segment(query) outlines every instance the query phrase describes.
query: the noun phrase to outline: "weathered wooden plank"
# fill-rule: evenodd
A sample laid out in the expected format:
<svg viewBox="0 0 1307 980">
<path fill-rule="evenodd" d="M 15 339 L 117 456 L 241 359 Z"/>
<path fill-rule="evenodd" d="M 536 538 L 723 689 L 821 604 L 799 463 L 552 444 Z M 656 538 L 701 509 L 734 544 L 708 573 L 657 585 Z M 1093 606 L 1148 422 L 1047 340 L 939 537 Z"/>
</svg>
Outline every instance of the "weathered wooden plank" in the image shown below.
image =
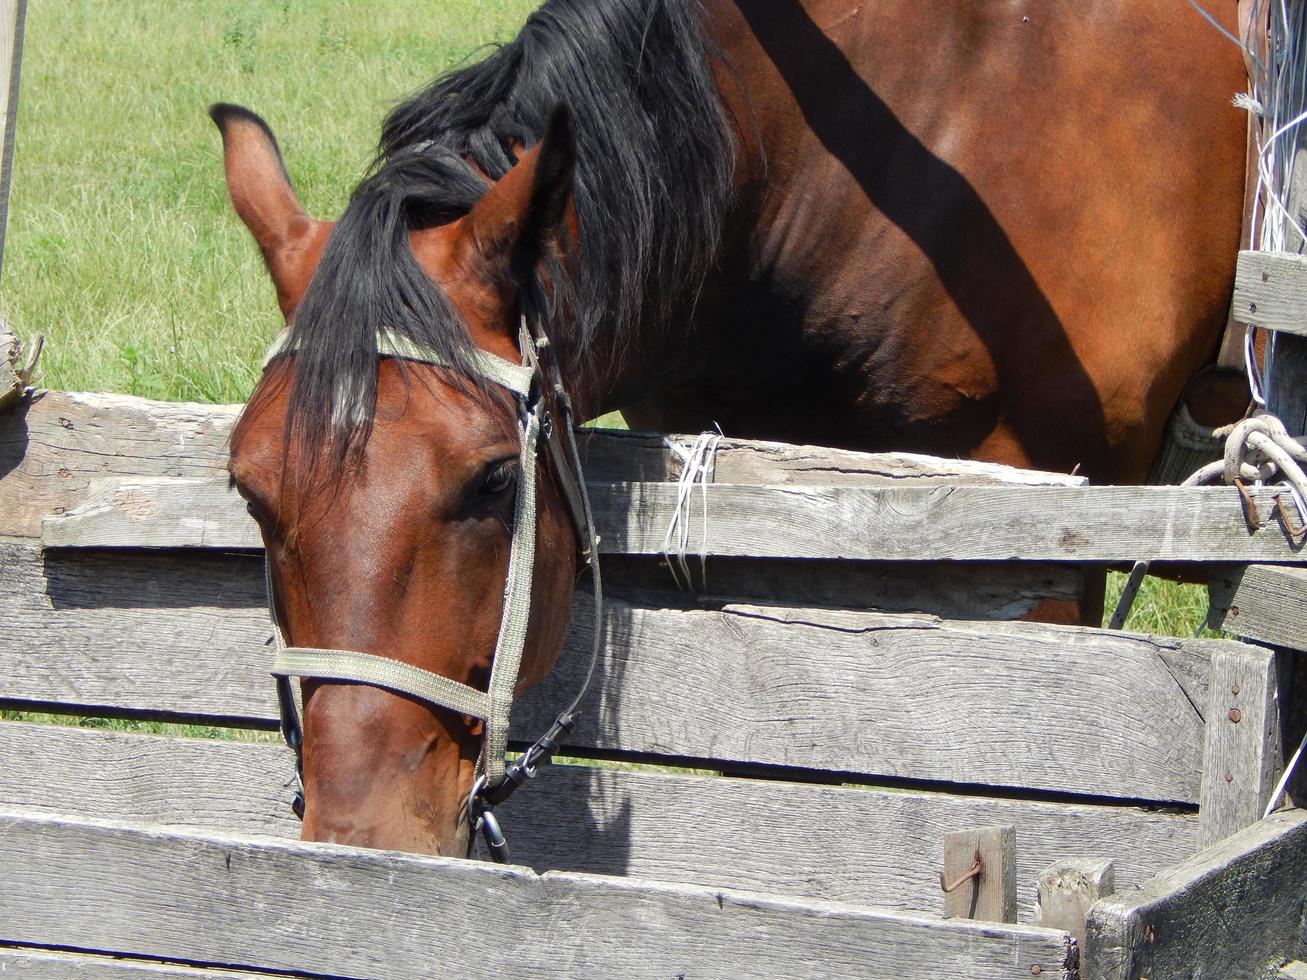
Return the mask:
<svg viewBox="0 0 1307 980">
<path fill-rule="evenodd" d="M 1203 772 L 1199 797 L 1202 846 L 1212 845 L 1262 818 L 1274 786 L 1282 770 L 1282 757 L 1276 654 L 1268 649 L 1246 647 L 1234 648 L 1222 647 L 1214 651 L 1209 675 Z"/>
<path fill-rule="evenodd" d="M 1090 576 L 1103 574 L 1092 566 L 1059 562 L 849 562 L 834 560 L 711 558 L 702 567 L 696 558 L 690 558 L 694 592 L 667 594 L 674 583 L 667 562 L 661 558 L 609 555 L 603 561 L 604 588 L 619 592 L 660 593 L 664 605 L 689 604 L 730 597 L 744 601 L 935 614 L 949 619 L 1006 620 L 1022 618 L 1043 605 L 1040 621 L 1048 621 L 1049 603 L 1064 605 L 1083 598 Z"/>
<path fill-rule="evenodd" d="M 1267 401 L 1267 410 L 1282 420 L 1291 435 L 1299 436 L 1307 434 L 1307 336 L 1277 335 L 1274 339 L 1273 354 L 1270 365 Z"/>
<path fill-rule="evenodd" d="M 1307 898 L 1307 811 L 1293 810 L 1276 813 L 1160 875 L 1138 891 L 1123 892 L 1094 904 L 1089 914 L 1083 976 L 1088 980 L 1134 980 L 1140 977 L 1182 977 L 1261 978 L 1273 975 L 1281 963 L 1307 954 L 1301 914 Z"/>
<path fill-rule="evenodd" d="M 148 401 L 128 396 L 40 391 L 26 402 L 0 417 L 0 536 L 39 536 L 41 517 L 70 509 L 83 499 L 89 482 L 98 479 L 139 476 L 216 477 L 226 472 L 226 442 L 240 406 L 219 406 Z"/>
<path fill-rule="evenodd" d="M 1277 980 L 1307 980 L 1307 963 L 1299 960 L 1294 960 L 1282 966 L 1276 975 Z"/>
<path fill-rule="evenodd" d="M 1117 861 L 1122 886 L 1135 886 L 1196 851 L 1197 815 L 1125 806 L 1045 803 L 936 792 L 912 792 L 556 765 L 500 810 L 515 861 L 532 867 L 640 877 L 874 905 L 922 914 L 938 913 L 942 834 L 952 827 L 1009 824 L 1018 827 L 1017 896 L 1023 920 L 1034 921 L 1036 871 L 1070 853 Z M 0 722 L 0 805 L 148 823 L 187 824 L 227 832 L 298 836 L 300 826 L 289 810 L 290 755 L 281 745 L 170 738 L 42 725 Z"/>
<path fill-rule="evenodd" d="M 899 977 L 1028 978 L 1034 969 L 1054 977 L 1073 977 L 1076 948 L 1065 933 L 1026 926 L 933 921 L 831 903 L 556 872 L 540 876 L 524 869 L 327 845 L 153 829 L 13 812 L 0 816 L 7 886 L 0 894 L 0 940 L 121 951 L 207 963 L 381 978 L 442 975 Z"/>
<path fill-rule="evenodd" d="M 1273 565 L 1226 566 L 1216 571 L 1209 582 L 1213 626 L 1244 637 L 1280 646 L 1307 651 L 1307 569 Z"/>
<path fill-rule="evenodd" d="M 941 560 L 1188 561 L 1307 562 L 1307 556 L 1272 517 L 1274 489 L 1251 490 L 1264 526 L 1251 532 L 1245 523 L 1238 490 L 1232 487 L 1180 487 L 796 486 L 713 484 L 706 488 L 708 518 L 705 532 L 702 506 L 688 508 L 688 538 L 694 551 L 714 556 L 902 561 Z M 216 548 L 261 549 L 259 530 L 225 480 L 155 478 L 112 481 L 95 488 L 81 506 L 43 521 L 43 541 L 49 547 Z M 591 484 L 592 504 L 604 554 L 661 555 L 668 526 L 679 504 L 674 484 Z M 985 534 L 975 534 L 977 515 L 983 515 Z"/>
<path fill-rule="evenodd" d="M 1115 864 L 1112 860 L 1098 861 L 1078 858 L 1058 862 L 1040 872 L 1037 883 L 1038 924 L 1045 927 L 1061 929 L 1070 933 L 1082 948 L 1085 941 L 1086 922 L 1089 910 L 1099 899 L 1114 894 L 1116 889 Z"/>
<path fill-rule="evenodd" d="M 971 485 L 1082 486 L 1088 482 L 1084 477 L 1021 469 L 991 463 L 942 458 L 910 453 L 869 453 L 766 441 L 723 438 L 717 443 L 708 482 L 729 484 L 830 485 L 858 486 L 950 483 Z M 682 467 L 681 460 L 668 444 L 689 448 L 695 441 L 695 436 L 585 429 L 581 435 L 579 447 L 587 477 L 594 482 L 661 482 L 678 480 Z"/>
<path fill-rule="evenodd" d="M 1291 253 L 1246 250 L 1239 252 L 1232 305 L 1233 315 L 1243 322 L 1292 334 L 1307 335 L 1307 257 Z"/>
<path fill-rule="evenodd" d="M 89 481 L 111 477 L 224 477 L 228 437 L 241 406 L 158 402 L 128 396 L 42 391 L 0 421 L 0 536 L 39 536 L 42 516 L 67 511 L 83 502 Z M 988 464 L 937 459 L 906 454 L 871 454 L 744 440 L 723 440 L 717 451 L 713 479 L 718 482 L 794 484 L 854 484 L 944 482 L 1080 485 L 1083 479 Z M 579 440 L 588 478 L 596 482 L 662 480 L 678 476 L 679 463 L 660 435 L 585 430 Z M 691 442 L 693 437 L 667 436 L 673 442 Z"/>
<path fill-rule="evenodd" d="M 150 980 L 154 978 L 173 978 L 177 980 L 257 980 L 268 977 L 285 977 L 291 974 L 237 971 L 140 960 L 132 960 L 99 955 L 39 949 L 0 948 L 0 976 L 25 980 L 68 980 L 72 978 L 88 978 L 92 980 Z"/>
<path fill-rule="evenodd" d="M 1032 624 L 944 623 L 931 617 L 731 605 L 721 609 L 656 609 L 613 600 L 597 684 L 572 744 L 588 748 L 748 763 L 1190 803 L 1197 800 L 1203 728 L 1199 705 L 1212 641 L 1181 641 Z M 35 555 L 33 546 L 0 545 L 8 569 L 0 578 L 0 606 L 6 609 L 6 641 L 0 645 L 0 700 L 52 703 L 74 711 L 83 705 L 270 721 L 275 718 L 258 560 L 234 558 L 227 568 L 175 555 L 140 580 L 114 581 L 116 565 L 88 555 Z M 516 733 L 535 738 L 577 687 L 590 640 L 590 609 L 582 597 L 563 658 L 549 678 L 522 699 L 515 713 Z"/>
<path fill-rule="evenodd" d="M 946 834 L 943 843 L 943 869 L 940 876 L 940 886 L 944 888 L 943 907 L 945 917 L 997 922 L 1017 922 L 1017 904 L 1016 829 L 1013 825 L 975 828 Z"/>
</svg>

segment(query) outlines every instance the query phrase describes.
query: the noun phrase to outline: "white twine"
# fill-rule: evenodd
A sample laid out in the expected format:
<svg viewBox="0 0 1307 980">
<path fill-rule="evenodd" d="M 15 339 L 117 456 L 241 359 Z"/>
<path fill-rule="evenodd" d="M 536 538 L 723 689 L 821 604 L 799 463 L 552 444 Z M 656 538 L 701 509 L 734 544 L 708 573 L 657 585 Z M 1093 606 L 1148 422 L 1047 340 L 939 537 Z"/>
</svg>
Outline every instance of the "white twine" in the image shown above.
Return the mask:
<svg viewBox="0 0 1307 980">
<path fill-rule="evenodd" d="M 1251 92 L 1236 94 L 1232 103 L 1255 116 L 1253 130 L 1257 144 L 1256 160 L 1258 184 L 1249 215 L 1250 246 L 1265 251 L 1303 251 L 1307 241 L 1307 231 L 1290 209 L 1295 161 L 1301 139 L 1298 129 L 1307 121 L 1307 20 L 1302 3 L 1294 0 L 1253 0 L 1245 35 L 1239 39 L 1229 32 L 1196 0 L 1188 2 L 1225 37 L 1237 45 L 1246 58 Z M 1258 407 L 1267 405 L 1276 338 L 1273 332 L 1268 335 L 1260 366 L 1253 347 L 1253 328 L 1245 334 L 1244 362 L 1252 396 Z"/>
<path fill-rule="evenodd" d="M 703 432 L 688 446 L 664 439 L 666 447 L 681 460 L 682 465 L 677 481 L 677 502 L 662 544 L 661 553 L 666 560 L 677 588 L 684 591 L 692 591 L 694 586 L 686 551 L 689 545 L 690 519 L 694 488 L 697 482 L 701 489 L 702 513 L 700 546 L 698 552 L 702 588 L 706 591 L 706 553 L 708 526 L 707 486 L 712 480 L 717 449 L 723 437 L 720 430 Z"/>
</svg>

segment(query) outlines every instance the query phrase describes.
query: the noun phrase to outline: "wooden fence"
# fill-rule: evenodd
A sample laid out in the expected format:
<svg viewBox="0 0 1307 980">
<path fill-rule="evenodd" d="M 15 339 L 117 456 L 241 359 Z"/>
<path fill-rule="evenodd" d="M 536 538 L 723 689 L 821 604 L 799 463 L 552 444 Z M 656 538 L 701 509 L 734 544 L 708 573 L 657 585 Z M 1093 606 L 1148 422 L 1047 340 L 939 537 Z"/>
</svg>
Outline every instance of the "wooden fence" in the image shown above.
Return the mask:
<svg viewBox="0 0 1307 980">
<path fill-rule="evenodd" d="M 1254 495 L 1263 526 L 1250 531 L 1235 489 L 1087 488 L 1078 479 L 969 463 L 726 441 L 718 456 L 706 530 L 693 523 L 689 540 L 706 543 L 708 592 L 676 593 L 659 556 L 676 464 L 661 437 L 594 432 L 584 445 L 613 595 L 599 681 L 563 764 L 503 808 L 520 869 L 300 842 L 288 807 L 291 760 L 279 742 L 192 739 L 14 721 L 0 725 L 0 969 L 26 976 L 240 976 L 242 971 L 335 976 L 514 975 L 992 977 L 1169 977 L 1180 962 L 1211 976 L 1263 975 L 1304 951 L 1296 911 L 1307 897 L 1307 826 L 1296 808 L 1260 819 L 1306 712 L 1294 678 L 1307 594 L 1307 557 L 1274 517 L 1269 491 Z M 225 440 L 237 409 L 46 392 L 0 420 L 0 705 L 91 718 L 158 718 L 265 732 L 276 725 L 259 541 L 225 486 Z M 1211 566 L 1218 608 L 1239 633 L 1270 644 L 1153 637 L 1019 621 L 1044 603 L 1079 597 L 1090 571 L 1139 557 Z M 1015 827 L 973 893 L 1014 888 L 1013 922 L 945 918 L 939 878 L 960 831 Z M 558 668 L 515 709 L 521 732 L 534 733 L 574 686 L 593 623 L 583 600 Z M 1071 861 L 1113 863 L 1115 895 L 1097 879 L 1087 917 L 1055 918 L 1036 881 Z"/>
</svg>

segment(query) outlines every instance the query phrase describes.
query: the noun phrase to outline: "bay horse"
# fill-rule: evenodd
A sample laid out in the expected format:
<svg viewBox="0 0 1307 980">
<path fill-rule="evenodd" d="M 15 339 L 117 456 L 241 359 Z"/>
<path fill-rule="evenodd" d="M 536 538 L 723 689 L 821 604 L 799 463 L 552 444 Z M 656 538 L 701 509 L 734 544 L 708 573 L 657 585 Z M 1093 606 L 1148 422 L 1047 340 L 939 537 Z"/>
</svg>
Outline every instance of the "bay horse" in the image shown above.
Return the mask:
<svg viewBox="0 0 1307 980">
<path fill-rule="evenodd" d="M 545 674 L 562 646 L 584 527 L 567 503 L 565 461 L 525 454 L 524 392 L 534 387 L 512 371 L 547 352 L 563 385 L 545 393 L 543 411 L 586 418 L 620 407 L 637 427 L 751 436 L 871 450 L 907 450 L 1083 473 L 1100 482 L 1141 481 L 1186 383 L 1215 353 L 1228 305 L 1241 222 L 1246 121 L 1229 99 L 1245 83 L 1241 55 L 1181 0 L 981 0 L 925 4 L 910 0 L 550 0 L 499 50 L 438 80 L 388 114 L 376 162 L 335 224 L 308 216 L 296 199 L 270 128 L 238 106 L 215 105 L 232 203 L 261 249 L 289 330 L 232 435 L 230 474 L 263 531 L 277 622 L 299 649 L 364 652 L 484 693 L 506 613 L 505 578 L 526 520 L 532 582 L 517 692 Z M 470 847 L 463 803 L 483 765 L 484 720 L 389 687 L 303 671 L 303 837 L 462 856 Z"/>
</svg>

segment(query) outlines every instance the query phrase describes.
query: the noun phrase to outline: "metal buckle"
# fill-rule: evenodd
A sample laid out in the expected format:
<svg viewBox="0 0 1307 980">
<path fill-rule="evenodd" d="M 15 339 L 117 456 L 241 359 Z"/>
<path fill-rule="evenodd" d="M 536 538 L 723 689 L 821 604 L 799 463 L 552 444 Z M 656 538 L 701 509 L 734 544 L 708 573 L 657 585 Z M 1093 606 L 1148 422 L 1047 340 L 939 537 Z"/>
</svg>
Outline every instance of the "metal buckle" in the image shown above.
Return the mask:
<svg viewBox="0 0 1307 980">
<path fill-rule="evenodd" d="M 484 775 L 477 778 L 469 794 L 466 807 L 472 834 L 481 833 L 492 860 L 496 863 L 505 864 L 509 862 L 509 848 L 501 827 L 493 812 L 493 807 L 482 795 L 486 785 L 486 779 Z"/>
</svg>

